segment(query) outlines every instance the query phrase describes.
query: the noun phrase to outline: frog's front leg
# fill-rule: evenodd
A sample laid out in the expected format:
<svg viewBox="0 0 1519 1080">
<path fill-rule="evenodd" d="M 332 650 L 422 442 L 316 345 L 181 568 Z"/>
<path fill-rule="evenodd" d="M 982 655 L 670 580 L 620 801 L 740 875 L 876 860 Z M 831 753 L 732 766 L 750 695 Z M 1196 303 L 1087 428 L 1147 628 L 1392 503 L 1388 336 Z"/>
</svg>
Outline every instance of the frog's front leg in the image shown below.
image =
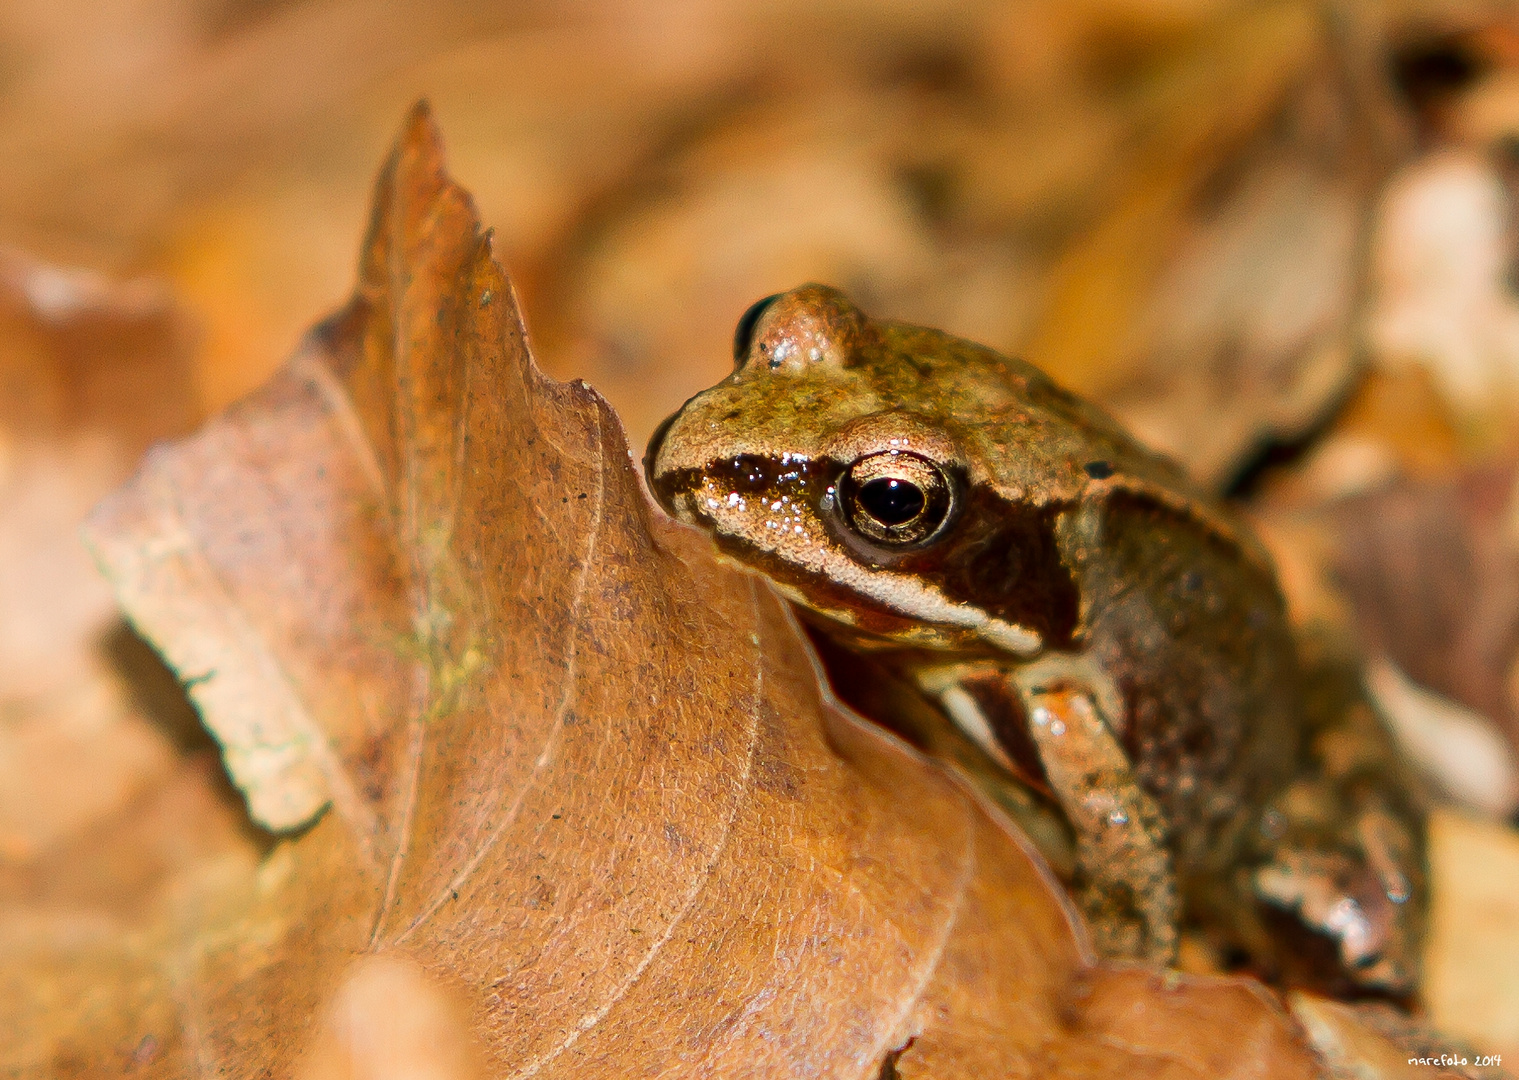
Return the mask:
<svg viewBox="0 0 1519 1080">
<path fill-rule="evenodd" d="M 1139 785 L 1128 758 L 1105 717 L 1097 691 L 1065 676 L 1041 671 L 1037 665 L 1014 676 L 1027 710 L 1029 732 L 1053 793 L 1076 833 L 1076 895 L 1092 928 L 1099 951 L 1105 956 L 1137 958 L 1164 964 L 1174 960 L 1178 940 L 1179 898 L 1171 857 L 1165 843 L 1166 825 L 1157 803 Z"/>
<path fill-rule="evenodd" d="M 1012 773 L 1047 789 L 1075 833 L 1075 871 L 1071 886 L 1103 956 L 1169 963 L 1175 958 L 1180 904 L 1163 815 L 1153 798 L 1140 787 L 1129 760 L 1106 717 L 1119 707 L 1116 691 L 1102 673 L 1075 656 L 1051 655 L 1011 670 L 996 664 L 957 665 L 920 673 L 920 685 L 938 699 L 960 728 Z M 1011 730 L 999 702 L 1011 703 L 1018 714 L 1018 730 Z M 1029 754 L 1037 759 L 1037 779 L 1023 762 Z"/>
</svg>

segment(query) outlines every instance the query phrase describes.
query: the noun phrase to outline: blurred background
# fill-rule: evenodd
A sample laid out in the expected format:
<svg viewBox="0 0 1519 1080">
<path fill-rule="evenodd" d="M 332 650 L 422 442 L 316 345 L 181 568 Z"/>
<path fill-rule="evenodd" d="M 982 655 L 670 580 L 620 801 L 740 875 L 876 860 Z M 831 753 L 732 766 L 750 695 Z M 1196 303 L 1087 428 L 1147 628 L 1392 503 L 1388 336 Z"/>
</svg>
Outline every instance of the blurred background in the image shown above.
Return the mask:
<svg viewBox="0 0 1519 1080">
<path fill-rule="evenodd" d="M 1346 392 L 1361 344 L 1384 369 L 1423 362 L 1446 405 L 1478 414 L 1509 386 L 1519 331 L 1499 289 L 1508 199 L 1504 153 L 1519 124 L 1519 44 L 1499 5 L 1433 0 L 1370 4 L 1215 0 L 632 2 L 388 3 L 383 0 L 9 0 L 0 13 L 0 240 L 53 264 L 160 281 L 194 327 L 194 406 L 212 411 L 261 382 L 312 321 L 347 294 L 372 178 L 409 102 L 426 95 L 436 107 L 456 174 L 474 194 L 521 292 L 541 362 L 554 374 L 584 376 L 616 403 L 636 444 L 683 399 L 726 372 L 732 323 L 752 299 L 809 279 L 843 284 L 873 313 L 934 324 L 1030 357 L 1080 389 L 1100 395 L 1148 435 L 1224 486 L 1269 442 L 1298 440 Z"/>
<path fill-rule="evenodd" d="M 72 529 L 155 440 L 182 432 L 259 384 L 350 290 L 374 176 L 412 100 L 432 100 L 455 175 L 474 195 L 518 288 L 539 363 L 558 378 L 585 377 L 621 414 L 636 454 L 659 419 L 729 370 L 732 325 L 753 299 L 812 279 L 843 285 L 871 314 L 932 324 L 1026 357 L 1108 407 L 1254 516 L 1276 553 L 1296 616 L 1360 648 L 1374 693 L 1455 808 L 1436 853 L 1476 906 L 1435 934 L 1430 974 L 1442 1022 L 1519 1052 L 1519 845 L 1504 827 L 1519 802 L 1510 749 L 1519 741 L 1519 266 L 1513 222 L 1519 181 L 1519 16 L 1509 4 L 1454 0 L 879 0 L 628 0 L 624 2 L 312 0 L 8 0 L 0 9 L 0 831 L 0 904 L 74 904 L 126 918 L 154 898 L 176 868 L 232 845 L 255 843 L 216 773 L 214 752 L 168 674 L 118 620 Z"/>
</svg>

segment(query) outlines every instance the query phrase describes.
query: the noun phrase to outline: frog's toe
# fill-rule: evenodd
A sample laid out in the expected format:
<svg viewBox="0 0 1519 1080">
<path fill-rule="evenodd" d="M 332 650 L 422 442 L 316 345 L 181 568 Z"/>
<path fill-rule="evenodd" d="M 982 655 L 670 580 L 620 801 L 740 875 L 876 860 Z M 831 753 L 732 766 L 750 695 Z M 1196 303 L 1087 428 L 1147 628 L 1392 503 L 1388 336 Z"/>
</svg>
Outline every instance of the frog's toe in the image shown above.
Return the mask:
<svg viewBox="0 0 1519 1080">
<path fill-rule="evenodd" d="M 1389 884 L 1370 868 L 1342 853 L 1290 849 L 1279 852 L 1275 860 L 1255 872 L 1255 893 L 1265 903 L 1294 915 L 1306 928 L 1332 940 L 1344 975 L 1362 989 L 1399 995 L 1411 992 L 1417 980 L 1417 960 L 1409 927 L 1409 888 L 1406 882 Z"/>
</svg>

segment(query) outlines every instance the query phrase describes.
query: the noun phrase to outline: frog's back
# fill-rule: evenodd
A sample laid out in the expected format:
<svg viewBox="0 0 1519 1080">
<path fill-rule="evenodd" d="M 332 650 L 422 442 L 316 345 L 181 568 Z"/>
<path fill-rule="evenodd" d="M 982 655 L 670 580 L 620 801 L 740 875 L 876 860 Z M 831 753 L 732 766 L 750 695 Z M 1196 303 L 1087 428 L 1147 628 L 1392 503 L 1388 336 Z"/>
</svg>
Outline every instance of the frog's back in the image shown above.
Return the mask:
<svg viewBox="0 0 1519 1080">
<path fill-rule="evenodd" d="M 886 373 L 880 396 L 923 404 L 926 396 L 908 380 L 933 379 L 940 389 L 927 400 L 973 464 L 969 483 L 993 490 L 1009 505 L 1042 507 L 1079 608 L 1069 642 L 1050 642 L 1084 654 L 1112 679 L 1125 715 L 1113 718 L 1144 785 L 1156 795 L 1171 820 L 1199 823 L 1176 840 L 1183 865 L 1231 859 L 1240 825 L 1290 776 L 1298 740 L 1297 663 L 1286 611 L 1269 558 L 1250 530 L 1229 510 L 1204 494 L 1176 463 L 1144 447 L 1103 410 L 1065 390 L 1029 363 L 921 327 L 883 325 L 881 346 L 910 361 L 875 368 Z"/>
<path fill-rule="evenodd" d="M 1253 912 L 1263 899 L 1333 938 L 1356 986 L 1412 986 L 1422 894 L 1420 821 L 1387 783 L 1339 791 L 1307 738 L 1294 642 L 1271 562 L 1245 523 L 1199 490 L 1177 465 L 1140 445 L 1101 409 L 1066 392 L 1033 366 L 935 330 L 871 321 L 835 289 L 805 286 L 755 305 L 737 328 L 734 373 L 691 401 L 654 436 L 646 461 L 651 489 L 670 513 L 709 532 L 725 555 L 763 572 L 833 642 L 893 664 L 991 757 L 1053 799 L 1078 837 L 1079 891 L 1093 900 L 1092 918 L 1126 933 L 1137 916 L 1154 956 L 1165 959 L 1177 885 L 1192 916 L 1236 928 L 1242 941 L 1260 944 Z M 1344 820 L 1295 819 L 1294 801 L 1278 798 L 1303 780 Z M 1296 905 L 1309 896 L 1343 896 L 1333 923 Z M 1370 828 L 1380 840 L 1375 859 L 1355 839 Z M 1368 913 L 1345 924 L 1344 911 Z"/>
<path fill-rule="evenodd" d="M 911 410 L 930 412 L 932 421 L 955 434 L 973 465 L 973 478 L 1020 502 L 1055 503 L 1077 500 L 1097 483 L 1137 491 L 1199 519 L 1200 524 L 1238 546 L 1244 556 L 1259 563 L 1266 562 L 1262 548 L 1235 515 L 1205 493 L 1175 461 L 1144 446 L 1104 409 L 1060 386 L 1035 365 L 942 332 L 905 324 L 883 323 L 873 347 L 892 359 L 868 364 L 879 400 Z"/>
</svg>

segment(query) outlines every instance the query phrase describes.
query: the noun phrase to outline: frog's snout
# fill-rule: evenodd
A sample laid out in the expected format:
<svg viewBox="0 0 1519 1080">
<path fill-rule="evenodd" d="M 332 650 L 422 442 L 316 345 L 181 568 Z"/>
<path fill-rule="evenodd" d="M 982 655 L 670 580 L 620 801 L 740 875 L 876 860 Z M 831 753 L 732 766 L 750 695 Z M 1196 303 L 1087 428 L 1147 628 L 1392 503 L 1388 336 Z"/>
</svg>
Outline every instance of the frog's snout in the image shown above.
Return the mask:
<svg viewBox="0 0 1519 1080">
<path fill-rule="evenodd" d="M 713 424 L 707 398 L 709 391 L 693 399 L 661 424 L 651 436 L 643 461 L 646 482 L 657 503 L 671 516 L 686 523 L 700 526 L 704 525 L 703 516 L 695 511 L 697 496 L 705 489 L 716 466 L 712 464 L 714 458 L 722 458 L 726 435 L 725 428 Z"/>
<path fill-rule="evenodd" d="M 642 462 L 646 481 L 651 492 L 666 511 L 673 514 L 673 509 L 667 502 L 657 482 L 658 475 L 657 468 L 659 454 L 669 431 L 679 418 L 682 412 L 678 411 L 669 416 L 655 429 L 648 442 Z"/>
<path fill-rule="evenodd" d="M 864 315 L 841 291 L 829 286 L 809 284 L 765 298 L 750 306 L 739 321 L 734 337 L 735 372 L 716 386 L 693 397 L 653 432 L 643 459 L 646 481 L 658 504 L 674 517 L 699 525 L 709 521 L 708 505 L 715 496 L 706 489 L 723 478 L 733 479 L 743 492 L 760 482 L 747 476 L 751 465 L 773 457 L 781 475 L 790 476 L 796 462 L 815 452 L 817 418 L 823 401 L 836 401 L 849 392 L 850 378 L 833 378 L 856 362 L 870 326 Z M 723 489 L 723 502 L 733 492 Z"/>
<path fill-rule="evenodd" d="M 680 520 L 690 521 L 690 516 L 681 512 L 681 496 L 690 493 L 687 488 L 692 475 L 690 468 L 673 461 L 666 448 L 681 446 L 681 429 L 689 423 L 688 407 L 684 407 L 663 421 L 651 436 L 643 460 L 644 475 L 648 488 L 658 504 L 670 515 Z M 674 430 L 676 437 L 672 442 L 669 435 Z"/>
</svg>

